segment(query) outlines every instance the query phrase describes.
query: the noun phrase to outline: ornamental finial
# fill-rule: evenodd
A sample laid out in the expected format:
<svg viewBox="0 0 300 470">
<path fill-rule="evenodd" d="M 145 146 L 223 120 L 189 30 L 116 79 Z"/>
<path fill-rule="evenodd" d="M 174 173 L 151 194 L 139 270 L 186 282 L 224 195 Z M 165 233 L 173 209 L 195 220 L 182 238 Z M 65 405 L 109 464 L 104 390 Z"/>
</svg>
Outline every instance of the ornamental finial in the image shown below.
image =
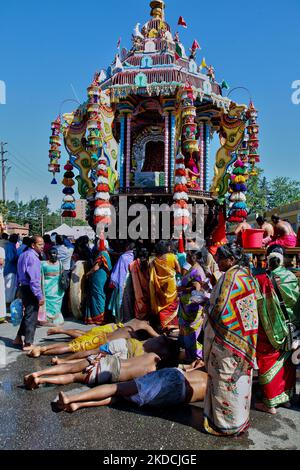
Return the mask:
<svg viewBox="0 0 300 470">
<path fill-rule="evenodd" d="M 151 12 L 151 16 L 154 18 L 164 20 L 164 14 L 165 4 L 163 0 L 154 0 L 150 2 Z"/>
</svg>

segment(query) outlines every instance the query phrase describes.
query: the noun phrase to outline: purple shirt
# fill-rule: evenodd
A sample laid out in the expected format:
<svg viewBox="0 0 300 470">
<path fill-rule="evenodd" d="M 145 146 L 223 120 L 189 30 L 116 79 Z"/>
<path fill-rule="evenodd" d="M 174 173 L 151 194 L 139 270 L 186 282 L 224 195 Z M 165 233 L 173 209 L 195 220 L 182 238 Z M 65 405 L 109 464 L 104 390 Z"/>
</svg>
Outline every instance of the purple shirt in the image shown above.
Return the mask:
<svg viewBox="0 0 300 470">
<path fill-rule="evenodd" d="M 26 252 L 21 254 L 18 263 L 18 281 L 21 285 L 25 286 L 29 286 L 33 294 L 37 297 L 39 301 L 43 299 L 43 295 L 41 287 L 41 264 L 38 253 L 30 248 Z"/>
</svg>

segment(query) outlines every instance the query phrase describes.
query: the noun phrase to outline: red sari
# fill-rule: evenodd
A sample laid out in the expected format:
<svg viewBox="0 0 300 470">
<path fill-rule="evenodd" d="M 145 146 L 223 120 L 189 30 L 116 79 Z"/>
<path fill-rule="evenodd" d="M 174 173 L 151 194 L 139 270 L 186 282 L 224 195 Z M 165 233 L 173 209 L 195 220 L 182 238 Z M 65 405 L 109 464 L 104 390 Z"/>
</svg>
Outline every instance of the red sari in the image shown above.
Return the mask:
<svg viewBox="0 0 300 470">
<path fill-rule="evenodd" d="M 286 351 L 284 346 L 286 338 L 285 321 L 280 304 L 271 280 L 266 274 L 261 274 L 256 276 L 258 280 L 262 297 L 258 303 L 260 320 L 257 349 L 257 361 L 259 369 L 259 382 L 262 388 L 264 396 L 264 403 L 268 408 L 272 408 L 289 401 L 293 397 L 296 380 L 296 368 L 291 361 L 292 351 Z M 297 301 L 299 294 L 299 289 L 296 277 L 282 266 L 273 272 L 290 316 L 293 317 L 293 308 Z"/>
</svg>

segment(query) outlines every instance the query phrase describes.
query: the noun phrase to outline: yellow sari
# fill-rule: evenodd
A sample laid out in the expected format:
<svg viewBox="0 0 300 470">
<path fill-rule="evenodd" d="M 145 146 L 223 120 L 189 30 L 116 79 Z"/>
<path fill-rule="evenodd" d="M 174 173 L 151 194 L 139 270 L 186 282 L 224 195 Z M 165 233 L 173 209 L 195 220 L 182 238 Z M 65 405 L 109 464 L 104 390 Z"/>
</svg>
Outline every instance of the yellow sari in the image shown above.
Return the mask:
<svg viewBox="0 0 300 470">
<path fill-rule="evenodd" d="M 173 254 L 169 253 L 160 257 L 156 257 L 150 264 L 150 296 L 152 313 L 159 316 L 160 323 L 163 328 L 171 326 L 178 326 L 178 320 L 177 315 L 179 302 L 178 297 L 176 281 L 176 270 L 179 265 L 176 256 Z"/>
</svg>

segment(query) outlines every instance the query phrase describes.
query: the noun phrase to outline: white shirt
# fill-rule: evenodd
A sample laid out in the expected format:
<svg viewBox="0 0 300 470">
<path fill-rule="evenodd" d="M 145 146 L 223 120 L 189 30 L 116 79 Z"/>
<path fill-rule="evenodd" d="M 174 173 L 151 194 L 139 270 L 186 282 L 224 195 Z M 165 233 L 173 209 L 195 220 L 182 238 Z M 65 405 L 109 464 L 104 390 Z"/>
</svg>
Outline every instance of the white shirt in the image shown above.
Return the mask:
<svg viewBox="0 0 300 470">
<path fill-rule="evenodd" d="M 0 248 L 0 259 L 6 260 L 5 259 L 5 251 L 1 246 Z M 3 276 L 4 266 L 1 266 L 0 264 L 0 276 Z"/>
</svg>

